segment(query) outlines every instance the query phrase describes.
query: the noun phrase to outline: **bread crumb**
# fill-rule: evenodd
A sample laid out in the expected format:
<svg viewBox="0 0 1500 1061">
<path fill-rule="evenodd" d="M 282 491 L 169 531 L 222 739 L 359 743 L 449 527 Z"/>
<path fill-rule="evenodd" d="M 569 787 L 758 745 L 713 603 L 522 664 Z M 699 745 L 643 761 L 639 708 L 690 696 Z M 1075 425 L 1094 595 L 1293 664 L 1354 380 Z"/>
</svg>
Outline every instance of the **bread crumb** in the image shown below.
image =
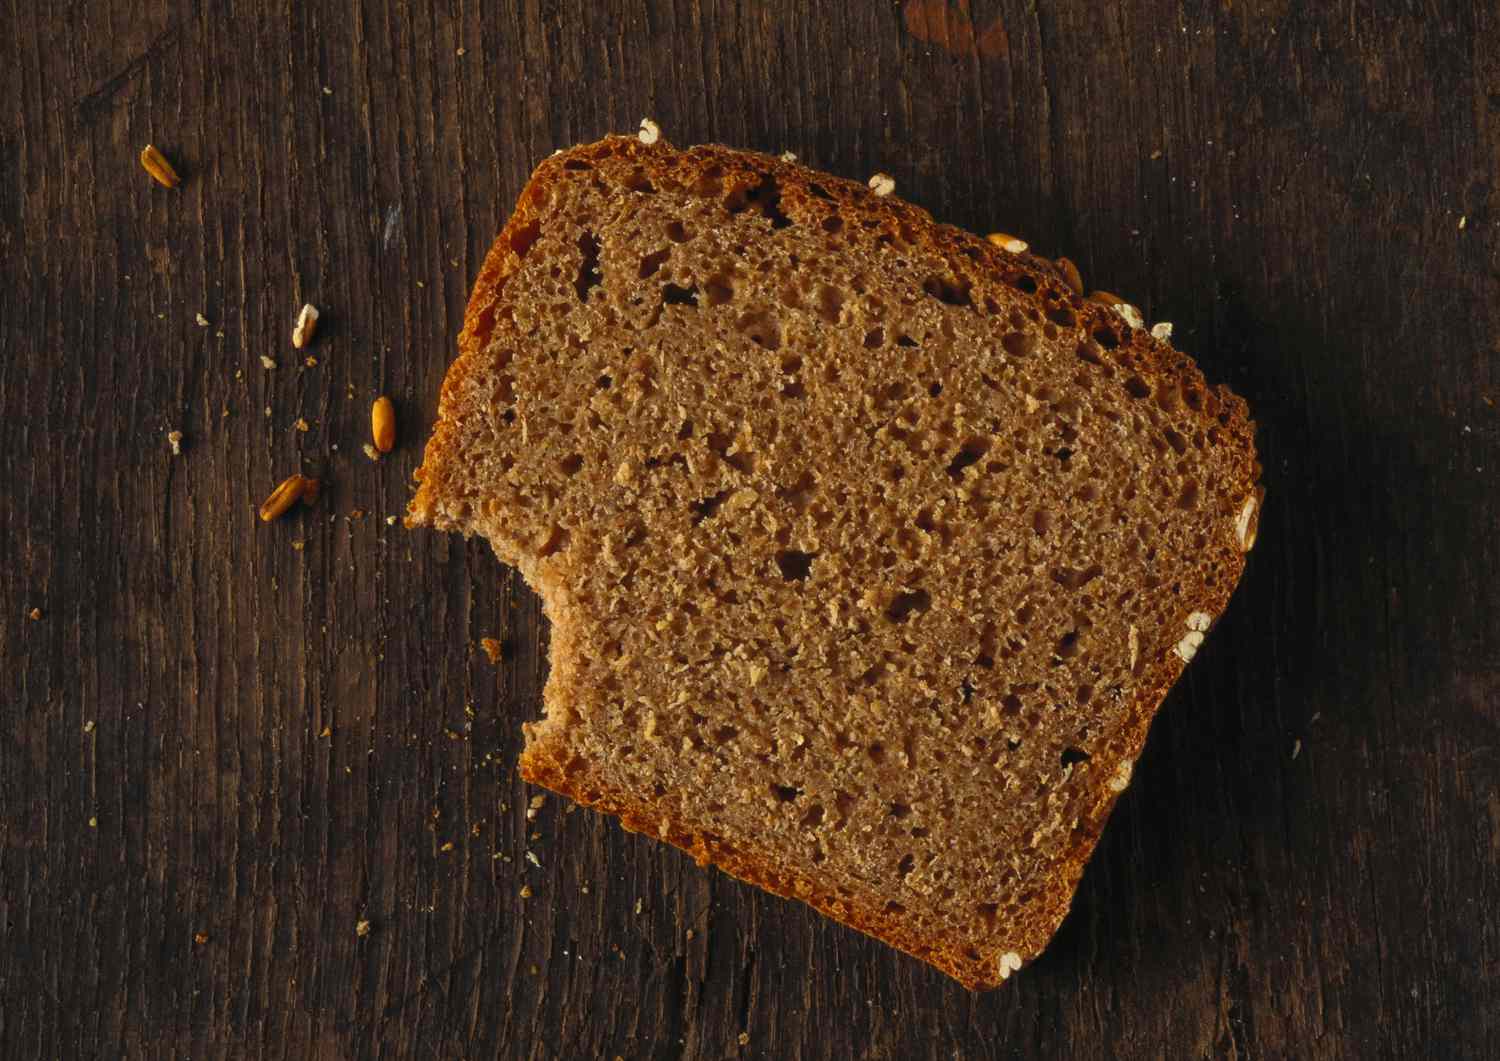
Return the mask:
<svg viewBox="0 0 1500 1061">
<path fill-rule="evenodd" d="M 96 816 L 91 816 L 88 820 L 88 826 L 91 828 L 97 828 L 98 820 Z"/>
<path fill-rule="evenodd" d="M 1115 793 L 1123 792 L 1129 785 L 1133 772 L 1133 759 L 1122 759 L 1117 765 L 1114 773 L 1108 781 L 1108 788 Z"/>
<path fill-rule="evenodd" d="M 210 326 L 210 321 L 201 312 L 195 315 L 195 321 L 199 327 L 206 328 Z"/>
<path fill-rule="evenodd" d="M 660 138 L 661 132 L 659 126 L 649 118 L 643 118 L 640 124 L 638 136 L 639 141 L 645 145 L 651 145 L 657 143 Z"/>
<path fill-rule="evenodd" d="M 1468 220 L 1466 215 L 1460 217 L 1457 228 L 1462 231 L 1466 228 Z"/>
<path fill-rule="evenodd" d="M 369 920 L 361 919 L 356 922 L 355 931 L 357 936 L 362 938 L 368 936 L 371 930 L 371 924 Z"/>
<path fill-rule="evenodd" d="M 1138 309 L 1129 303 L 1118 303 L 1113 306 L 1116 312 L 1133 328 L 1143 328 L 1144 321 Z"/>
<path fill-rule="evenodd" d="M 1017 952 L 1011 951 L 1000 956 L 998 969 L 1000 978 L 1005 981 L 1011 973 L 1019 970 L 1022 966 L 1022 960 Z"/>
<path fill-rule="evenodd" d="M 372 461 L 378 462 L 382 456 L 378 449 L 370 442 L 363 443 L 363 453 Z"/>
<path fill-rule="evenodd" d="M 304 418 L 298 418 L 293 425 L 297 431 L 304 433 L 308 432 L 310 428 L 308 421 Z"/>
<path fill-rule="evenodd" d="M 171 452 L 174 456 L 181 454 L 181 449 L 183 438 L 183 432 L 174 429 L 169 431 L 166 436 Z"/>
<path fill-rule="evenodd" d="M 33 621 L 40 621 L 43 617 L 43 611 L 38 607 L 33 607 L 28 614 L 30 619 Z"/>
<path fill-rule="evenodd" d="M 1157 340 L 1165 342 L 1170 340 L 1173 333 L 1173 324 L 1170 322 L 1159 322 L 1151 327 L 1150 334 Z"/>
<path fill-rule="evenodd" d="M 739 1045 L 744 1046 L 749 1044 L 750 1040 L 749 1032 L 740 1032 L 737 1039 Z"/>
<path fill-rule="evenodd" d="M 868 185 L 878 197 L 885 197 L 890 195 L 895 191 L 896 185 L 894 178 L 884 172 L 878 172 L 869 178 Z"/>
<path fill-rule="evenodd" d="M 452 851 L 454 848 L 454 842 L 450 840 L 443 843 L 439 848 L 440 852 L 444 853 Z"/>
<path fill-rule="evenodd" d="M 331 726 L 327 725 L 324 725 L 319 734 L 319 738 L 327 738 L 331 737 Z"/>
<path fill-rule="evenodd" d="M 394 515 L 387 516 L 385 521 L 387 525 L 395 525 L 397 521 L 397 517 Z"/>
<path fill-rule="evenodd" d="M 781 152 L 779 159 L 785 162 L 792 163 L 797 162 L 798 156 L 789 150 Z"/>
<path fill-rule="evenodd" d="M 466 49 L 462 47 L 457 48 L 455 54 L 459 57 L 463 57 L 466 53 Z"/>
<path fill-rule="evenodd" d="M 265 355 L 261 355 L 259 359 L 264 369 L 269 370 L 274 370 L 277 366 L 277 362 L 269 356 Z"/>
<path fill-rule="evenodd" d="M 88 720 L 83 724 L 82 733 L 89 734 L 93 732 L 96 724 L 93 720 Z"/>
<path fill-rule="evenodd" d="M 1302 742 L 1300 738 L 1294 741 L 1291 753 L 1291 759 L 1296 760 L 1300 753 L 1302 746 Z"/>
<path fill-rule="evenodd" d="M 528 899 L 532 897 L 533 892 L 529 884 L 524 884 L 520 890 L 519 894 L 522 899 Z"/>
<path fill-rule="evenodd" d="M 685 937 L 687 941 L 692 941 L 695 937 L 695 931 L 690 928 L 685 931 Z"/>
<path fill-rule="evenodd" d="M 480 638 L 480 646 L 492 665 L 498 665 L 504 658 L 503 644 L 500 640 L 490 637 Z"/>
<path fill-rule="evenodd" d="M 542 868 L 542 865 L 538 857 L 534 852 L 527 850 L 525 853 L 526 860 L 538 868 Z"/>
<path fill-rule="evenodd" d="M 205 945 L 210 942 L 211 936 L 205 931 L 199 931 L 194 934 L 193 940 L 196 945 Z"/>
</svg>

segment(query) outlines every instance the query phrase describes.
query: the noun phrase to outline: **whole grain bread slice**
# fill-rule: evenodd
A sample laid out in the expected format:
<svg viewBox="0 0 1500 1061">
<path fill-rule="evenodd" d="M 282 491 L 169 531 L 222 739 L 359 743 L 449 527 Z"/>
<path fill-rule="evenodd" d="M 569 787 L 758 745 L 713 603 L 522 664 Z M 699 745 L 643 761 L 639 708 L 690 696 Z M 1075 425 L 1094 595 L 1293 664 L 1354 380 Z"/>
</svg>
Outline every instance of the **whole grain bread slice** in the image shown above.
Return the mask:
<svg viewBox="0 0 1500 1061">
<path fill-rule="evenodd" d="M 555 154 L 538 167 L 478 276 L 408 522 L 482 536 L 539 591 L 554 629 L 543 720 L 527 725 L 522 774 L 779 895 L 786 895 L 926 960 L 970 987 L 994 985 L 1041 951 L 1066 913 L 1081 871 L 1140 751 L 1151 717 L 1231 595 L 1254 537 L 1260 477 L 1245 403 L 1223 388 L 1209 388 L 1190 358 L 1069 286 L 1077 272 L 938 223 L 896 197 L 758 153 L 615 137 Z"/>
</svg>

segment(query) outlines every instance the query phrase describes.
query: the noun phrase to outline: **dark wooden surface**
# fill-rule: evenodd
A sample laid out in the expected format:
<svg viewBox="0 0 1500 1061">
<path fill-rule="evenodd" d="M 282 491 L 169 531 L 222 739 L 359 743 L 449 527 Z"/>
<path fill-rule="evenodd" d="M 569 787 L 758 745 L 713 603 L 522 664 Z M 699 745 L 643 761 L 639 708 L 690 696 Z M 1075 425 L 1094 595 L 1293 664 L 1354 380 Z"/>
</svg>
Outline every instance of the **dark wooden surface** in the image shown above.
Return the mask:
<svg viewBox="0 0 1500 1061">
<path fill-rule="evenodd" d="M 6 1057 L 506 1058 L 1500 1057 L 1500 219 L 1500 15 L 1492 3 L 1062 2 L 885 3 L 481 3 L 47 4 L 9 0 L 0 24 L 0 706 L 0 1052 Z M 406 499 L 472 278 L 533 163 L 557 146 L 633 128 L 648 114 L 679 144 L 711 139 L 780 152 L 854 178 L 888 170 L 905 196 L 966 227 L 1015 231 L 1166 321 L 1211 377 L 1245 393 L 1260 423 L 1268 498 L 1258 547 L 1234 604 L 1168 703 L 1061 932 L 1045 956 L 1001 991 L 972 996 L 920 964 L 552 799 L 531 820 L 514 760 L 546 674 L 546 634 L 535 598 L 480 545 L 387 525 Z M 297 468 L 322 470 L 331 485 L 314 509 L 263 527 L 253 509 L 277 480 Z M 378 467 L 361 456 L 373 396 L 396 396 L 403 440 Z M 304 300 L 325 309 L 311 368 L 289 349 L 290 318 Z M 135 159 L 149 140 L 179 164 L 181 188 L 155 187 Z M 496 669 L 476 649 L 484 635 L 506 638 L 510 658 Z"/>
</svg>

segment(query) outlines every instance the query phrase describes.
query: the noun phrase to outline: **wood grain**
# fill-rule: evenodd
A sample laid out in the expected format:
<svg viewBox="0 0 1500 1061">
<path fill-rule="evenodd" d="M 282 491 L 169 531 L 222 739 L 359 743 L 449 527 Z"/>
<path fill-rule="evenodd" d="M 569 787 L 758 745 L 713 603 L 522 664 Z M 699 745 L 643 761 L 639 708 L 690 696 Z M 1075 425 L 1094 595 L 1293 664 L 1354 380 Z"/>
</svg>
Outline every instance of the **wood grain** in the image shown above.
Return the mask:
<svg viewBox="0 0 1500 1061">
<path fill-rule="evenodd" d="M 400 3 L 33 5 L 9 1 L 0 62 L 0 478 L 0 1052 L 9 1057 L 992 1058 L 996 1057 L 1500 1057 L 1500 209 L 1500 21 L 1493 4 L 1081 3 L 900 3 Z M 473 275 L 533 163 L 555 147 L 634 127 L 648 113 L 677 144 L 706 140 L 783 151 L 848 177 L 891 172 L 902 194 L 958 225 L 1015 232 L 1138 303 L 1257 413 L 1269 494 L 1258 546 L 1236 601 L 1168 703 L 1060 934 L 1045 957 L 1002 990 L 972 996 L 916 962 L 554 800 L 535 810 L 514 772 L 521 720 L 537 714 L 547 639 L 536 599 L 480 545 L 396 528 Z M 263 526 L 254 509 L 280 479 L 300 469 L 327 480 L 317 506 Z M 378 465 L 362 456 L 372 398 L 396 398 L 402 438 Z M 290 348 L 291 321 L 304 300 L 324 311 L 310 366 Z M 152 183 L 135 158 L 152 141 L 185 178 L 174 192 Z M 505 639 L 508 659 L 494 668 L 477 646 L 485 635 Z"/>
</svg>

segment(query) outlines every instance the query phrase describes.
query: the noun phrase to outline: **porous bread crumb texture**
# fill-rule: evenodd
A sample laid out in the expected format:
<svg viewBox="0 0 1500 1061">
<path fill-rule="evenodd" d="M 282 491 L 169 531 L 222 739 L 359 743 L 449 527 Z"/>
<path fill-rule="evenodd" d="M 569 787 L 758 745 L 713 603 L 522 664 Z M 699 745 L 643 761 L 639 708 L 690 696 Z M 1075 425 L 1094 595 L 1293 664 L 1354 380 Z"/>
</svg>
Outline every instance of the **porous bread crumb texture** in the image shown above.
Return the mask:
<svg viewBox="0 0 1500 1061">
<path fill-rule="evenodd" d="M 789 895 L 930 962 L 971 987 L 995 985 L 1041 950 L 1067 911 L 1078 877 L 1139 752 L 1151 717 L 1185 662 L 1173 651 L 1196 614 L 1220 615 L 1245 562 L 1239 520 L 1259 476 L 1245 404 L 1223 388 L 1209 388 L 1189 358 L 1071 290 L 1053 263 L 933 222 L 920 208 L 784 160 L 712 146 L 685 149 L 618 136 L 556 154 L 539 166 L 478 277 L 408 522 L 481 535 L 539 591 L 554 628 L 544 719 L 528 726 L 522 774 L 781 895 Z"/>
</svg>

